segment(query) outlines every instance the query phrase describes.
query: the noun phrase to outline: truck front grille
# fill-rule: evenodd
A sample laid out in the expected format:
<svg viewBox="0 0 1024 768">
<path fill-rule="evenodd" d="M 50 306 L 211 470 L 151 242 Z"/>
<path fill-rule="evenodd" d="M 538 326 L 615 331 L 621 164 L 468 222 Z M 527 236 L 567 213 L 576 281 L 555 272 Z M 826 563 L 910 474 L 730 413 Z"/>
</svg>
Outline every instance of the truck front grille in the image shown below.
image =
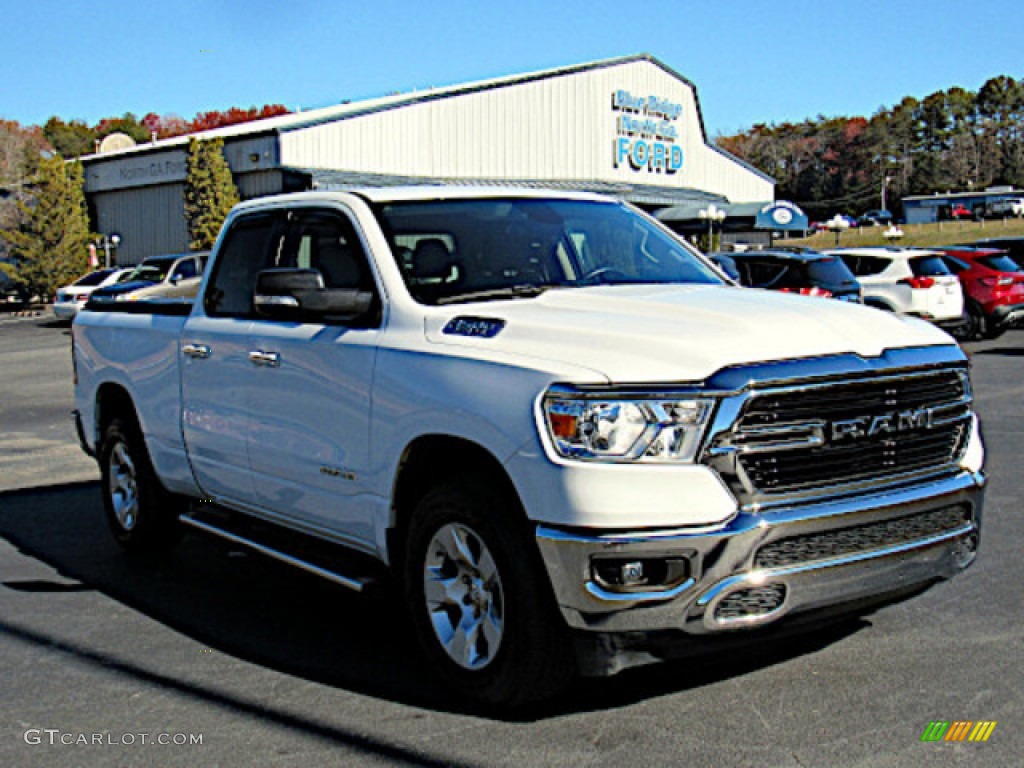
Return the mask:
<svg viewBox="0 0 1024 768">
<path fill-rule="evenodd" d="M 790 537 L 773 542 L 761 548 L 755 557 L 754 568 L 777 568 L 803 564 L 872 551 L 882 548 L 925 539 L 931 536 L 955 530 L 970 522 L 970 512 L 964 505 L 953 505 L 899 518 L 817 533 Z"/>
<path fill-rule="evenodd" d="M 966 446 L 971 415 L 971 400 L 966 374 L 958 368 L 867 380 L 839 382 L 753 393 L 747 400 L 730 438 L 738 453 L 738 463 L 751 493 L 779 494 L 878 479 L 952 466 Z"/>
</svg>

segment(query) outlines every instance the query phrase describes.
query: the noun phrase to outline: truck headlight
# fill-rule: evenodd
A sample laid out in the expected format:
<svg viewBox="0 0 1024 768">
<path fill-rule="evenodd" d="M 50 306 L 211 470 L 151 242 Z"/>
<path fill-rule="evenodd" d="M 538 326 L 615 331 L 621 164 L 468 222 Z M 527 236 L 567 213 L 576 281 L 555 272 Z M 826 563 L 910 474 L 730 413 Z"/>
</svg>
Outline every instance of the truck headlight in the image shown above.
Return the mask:
<svg viewBox="0 0 1024 768">
<path fill-rule="evenodd" d="M 688 463 L 694 460 L 712 410 L 712 402 L 708 400 L 664 397 L 640 398 L 599 398 L 557 394 L 551 394 L 544 399 L 542 406 L 546 428 L 554 448 L 561 457 L 584 460 Z"/>
</svg>

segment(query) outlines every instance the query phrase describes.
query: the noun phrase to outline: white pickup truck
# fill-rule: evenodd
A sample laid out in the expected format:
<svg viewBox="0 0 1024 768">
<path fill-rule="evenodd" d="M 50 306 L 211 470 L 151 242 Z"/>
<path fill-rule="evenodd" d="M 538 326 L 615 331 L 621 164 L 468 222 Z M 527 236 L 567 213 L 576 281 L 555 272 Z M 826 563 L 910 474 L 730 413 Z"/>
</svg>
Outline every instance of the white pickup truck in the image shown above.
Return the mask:
<svg viewBox="0 0 1024 768">
<path fill-rule="evenodd" d="M 578 671 L 598 675 L 670 655 L 676 648 L 767 625 L 790 625 L 903 597 L 965 569 L 977 555 L 984 489 L 983 450 L 964 354 L 948 336 L 926 323 L 840 302 L 740 288 L 658 222 L 625 204 L 585 194 L 473 188 L 407 188 L 289 194 L 241 204 L 227 219 L 195 301 L 91 302 L 72 326 L 77 417 L 83 448 L 99 460 L 106 516 L 119 542 L 136 551 L 168 546 L 186 526 L 224 537 L 359 590 L 385 582 L 399 589 L 425 654 L 442 681 L 479 702 L 512 706 L 555 693 Z"/>
</svg>

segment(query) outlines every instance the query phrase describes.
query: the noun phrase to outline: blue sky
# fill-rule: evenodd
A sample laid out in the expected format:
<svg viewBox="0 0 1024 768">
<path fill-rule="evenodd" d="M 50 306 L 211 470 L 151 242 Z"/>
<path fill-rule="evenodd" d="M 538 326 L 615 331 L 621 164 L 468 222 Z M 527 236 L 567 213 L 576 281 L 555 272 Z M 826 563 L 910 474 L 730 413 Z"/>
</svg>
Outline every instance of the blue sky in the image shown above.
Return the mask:
<svg viewBox="0 0 1024 768">
<path fill-rule="evenodd" d="M 792 0 L 662 0 L 658 2 L 611 2 L 607 0 L 423 1 L 204 0 L 167 3 L 53 0 L 0 0 L 0 117 L 38 125 L 52 115 L 91 122 L 130 111 L 140 116 L 149 111 L 191 118 L 201 111 L 277 103 L 308 109 L 354 100 L 647 52 L 696 83 L 709 135 L 731 133 L 759 122 L 779 122 L 823 115 L 869 115 L 909 94 L 918 97 L 956 84 L 975 91 L 990 77 L 1001 74 L 1024 78 L 1020 18 L 1009 0 L 899 0 L 835 3 Z"/>
</svg>

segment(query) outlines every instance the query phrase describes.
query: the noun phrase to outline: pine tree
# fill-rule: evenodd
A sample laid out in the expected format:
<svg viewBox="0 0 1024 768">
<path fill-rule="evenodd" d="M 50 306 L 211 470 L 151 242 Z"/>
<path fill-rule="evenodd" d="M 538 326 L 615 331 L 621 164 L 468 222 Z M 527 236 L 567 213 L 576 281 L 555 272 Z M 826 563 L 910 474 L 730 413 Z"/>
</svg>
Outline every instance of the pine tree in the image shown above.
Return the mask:
<svg viewBox="0 0 1024 768">
<path fill-rule="evenodd" d="M 187 170 L 185 194 L 185 216 L 189 230 L 190 248 L 194 251 L 211 249 L 229 211 L 240 199 L 223 152 L 224 144 L 221 138 L 210 140 L 190 139 L 187 155 Z"/>
<path fill-rule="evenodd" d="M 88 271 L 88 247 L 93 237 L 89 229 L 89 220 L 84 194 L 82 165 L 77 161 L 67 163 L 58 155 L 40 161 L 30 188 L 31 197 L 27 203 L 18 202 L 23 221 L 17 228 L 0 232 L 0 236 L 10 244 L 10 253 L 16 265 L 12 277 L 23 285 L 27 297 L 37 296 L 46 301 L 51 300 L 58 288 L 73 281 Z"/>
</svg>

